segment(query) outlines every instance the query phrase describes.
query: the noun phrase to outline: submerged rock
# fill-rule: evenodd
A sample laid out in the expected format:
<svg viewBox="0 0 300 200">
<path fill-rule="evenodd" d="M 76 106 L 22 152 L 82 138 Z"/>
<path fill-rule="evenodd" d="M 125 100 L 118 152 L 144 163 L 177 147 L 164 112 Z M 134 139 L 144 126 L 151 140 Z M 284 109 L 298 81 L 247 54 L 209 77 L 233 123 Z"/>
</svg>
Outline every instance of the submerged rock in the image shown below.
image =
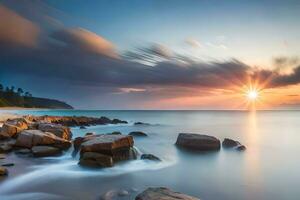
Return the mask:
<svg viewBox="0 0 300 200">
<path fill-rule="evenodd" d="M 0 146 L 0 153 L 6 153 L 12 151 L 13 148 L 12 145 L 6 142 L 7 143 L 1 143 Z"/>
<path fill-rule="evenodd" d="M 246 149 L 247 148 L 243 145 L 238 145 L 236 148 L 236 150 L 241 151 L 245 151 Z"/>
<path fill-rule="evenodd" d="M 35 157 L 39 157 L 54 156 L 59 155 L 63 152 L 58 148 L 57 148 L 49 146 L 35 146 L 33 147 L 32 148 L 32 152 Z"/>
<path fill-rule="evenodd" d="M 150 160 L 157 161 L 161 161 L 161 159 L 151 154 L 142 154 L 141 157 L 142 160 Z"/>
<path fill-rule="evenodd" d="M 233 148 L 239 151 L 243 151 L 246 150 L 246 147 L 239 142 L 228 138 L 225 138 L 222 143 L 222 147 L 227 148 Z"/>
<path fill-rule="evenodd" d="M 135 122 L 134 125 L 151 125 L 149 123 L 139 122 Z"/>
<path fill-rule="evenodd" d="M 220 144 L 220 140 L 212 136 L 204 135 L 189 133 L 180 133 L 177 138 L 176 145 L 179 147 L 186 148 L 184 149 L 191 150 L 208 151 L 215 150 L 219 150 L 221 145 Z"/>
<path fill-rule="evenodd" d="M 156 188 L 150 187 L 141 193 L 137 196 L 136 196 L 135 200 L 201 200 L 198 198 L 187 195 L 181 193 L 175 192 L 167 188 L 161 187 Z"/>
<path fill-rule="evenodd" d="M 134 132 L 130 132 L 128 135 L 139 137 L 144 137 L 149 136 L 145 133 L 140 131 L 132 131 Z"/>
<path fill-rule="evenodd" d="M 4 163 L 6 164 L 1 164 L 1 166 L 6 167 L 10 167 L 16 165 L 13 163 Z"/>
<path fill-rule="evenodd" d="M 31 150 L 27 148 L 20 148 L 22 149 L 18 149 L 14 151 L 16 154 L 30 154 L 31 152 Z"/>
<path fill-rule="evenodd" d="M 4 176 L 8 175 L 8 170 L 4 167 L 0 167 L 0 176 Z"/>
<path fill-rule="evenodd" d="M 130 195 L 129 194 L 129 192 L 123 189 L 119 190 L 110 190 L 103 194 L 100 198 L 102 200 L 112 200 L 116 198 L 118 196 L 122 197 Z"/>
<path fill-rule="evenodd" d="M 231 148 L 239 145 L 241 144 L 237 141 L 227 138 L 225 138 L 222 143 L 222 146 L 226 148 Z"/>
<path fill-rule="evenodd" d="M 27 148 L 32 148 L 33 146 L 44 145 L 53 146 L 61 149 L 65 149 L 69 148 L 71 144 L 70 141 L 68 141 L 59 137 L 58 137 L 52 133 L 47 132 L 43 132 L 39 130 L 26 130 L 24 131 L 23 131 L 18 135 L 15 146 Z"/>
<path fill-rule="evenodd" d="M 86 129 L 86 127 L 84 126 L 80 126 L 80 129 Z"/>
</svg>

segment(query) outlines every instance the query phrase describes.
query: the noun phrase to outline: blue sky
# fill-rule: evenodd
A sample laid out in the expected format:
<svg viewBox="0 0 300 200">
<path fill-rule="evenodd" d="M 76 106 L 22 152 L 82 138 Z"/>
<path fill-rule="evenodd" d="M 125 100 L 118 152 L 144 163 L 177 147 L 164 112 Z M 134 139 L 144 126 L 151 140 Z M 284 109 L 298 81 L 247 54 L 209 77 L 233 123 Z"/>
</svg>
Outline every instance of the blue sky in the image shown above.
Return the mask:
<svg viewBox="0 0 300 200">
<path fill-rule="evenodd" d="M 63 12 L 62 19 L 68 26 L 80 26 L 97 33 L 103 36 L 114 43 L 120 51 L 126 50 L 148 43 L 156 42 L 165 45 L 174 50 L 190 54 L 195 54 L 205 59 L 209 58 L 214 59 L 224 59 L 231 57 L 237 58 L 249 63 L 259 65 L 270 65 L 271 57 L 286 55 L 294 55 L 300 52 L 300 28 L 298 19 L 300 18 L 300 1 L 218 1 L 214 0 L 206 1 L 189 0 L 185 1 L 176 0 L 154 1 L 142 1 L 138 0 L 130 1 L 84 1 L 76 0 L 71 3 L 69 1 L 51 0 L 47 3 Z M 203 46 L 197 50 L 188 48 L 183 41 L 191 38 L 198 41 Z"/>
<path fill-rule="evenodd" d="M 269 105 L 274 107 L 283 105 L 300 106 L 299 84 L 300 80 L 300 28 L 299 24 L 300 14 L 300 1 L 270 1 L 256 0 L 252 1 L 182 0 L 91 0 L 87 1 L 81 0 L 5 0 L 0 3 L 0 81 L 5 85 L 20 86 L 37 96 L 61 99 L 78 108 L 123 109 L 241 109 L 245 100 L 244 89 L 250 87 L 251 81 L 256 83 L 257 89 L 263 90 Z"/>
</svg>

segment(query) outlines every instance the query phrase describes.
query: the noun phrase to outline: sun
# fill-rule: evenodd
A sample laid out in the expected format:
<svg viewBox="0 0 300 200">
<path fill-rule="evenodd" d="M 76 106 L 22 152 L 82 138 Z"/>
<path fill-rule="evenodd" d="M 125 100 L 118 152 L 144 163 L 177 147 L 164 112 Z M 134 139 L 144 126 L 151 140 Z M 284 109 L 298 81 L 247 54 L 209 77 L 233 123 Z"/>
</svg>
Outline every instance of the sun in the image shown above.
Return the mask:
<svg viewBox="0 0 300 200">
<path fill-rule="evenodd" d="M 258 100 L 257 99 L 259 95 L 259 92 L 256 90 L 248 90 L 247 93 L 247 98 L 252 101 Z"/>
</svg>

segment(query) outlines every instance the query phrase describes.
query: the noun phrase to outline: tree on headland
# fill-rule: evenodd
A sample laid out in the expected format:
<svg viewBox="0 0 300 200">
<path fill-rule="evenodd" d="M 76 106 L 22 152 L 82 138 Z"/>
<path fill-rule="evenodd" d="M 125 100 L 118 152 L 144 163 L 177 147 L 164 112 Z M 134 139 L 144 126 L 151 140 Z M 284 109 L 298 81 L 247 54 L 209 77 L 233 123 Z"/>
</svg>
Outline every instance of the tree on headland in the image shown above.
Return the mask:
<svg viewBox="0 0 300 200">
<path fill-rule="evenodd" d="M 2 84 L 0 84 L 0 92 L 3 92 L 4 88 Z"/>
<path fill-rule="evenodd" d="M 18 88 L 17 91 L 18 95 L 21 96 L 22 96 L 22 95 L 24 92 L 22 88 Z"/>
</svg>

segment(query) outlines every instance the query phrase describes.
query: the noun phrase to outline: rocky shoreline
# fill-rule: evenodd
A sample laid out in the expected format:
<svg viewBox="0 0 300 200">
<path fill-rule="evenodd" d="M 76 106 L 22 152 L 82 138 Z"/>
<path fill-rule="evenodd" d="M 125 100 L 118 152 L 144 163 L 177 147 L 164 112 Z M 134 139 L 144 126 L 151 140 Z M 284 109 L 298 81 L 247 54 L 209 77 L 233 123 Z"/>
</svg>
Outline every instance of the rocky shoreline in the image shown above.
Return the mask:
<svg viewBox="0 0 300 200">
<path fill-rule="evenodd" d="M 73 139 L 70 127 L 86 127 L 95 125 L 118 124 L 126 124 L 129 122 L 118 119 L 110 119 L 106 117 L 64 116 L 25 116 L 9 119 L 5 121 L 0 129 L 0 158 L 5 160 L 5 154 L 12 151 L 17 154 L 21 154 L 34 157 L 42 157 L 62 155 L 64 152 L 72 147 L 73 151 L 73 158 L 79 153 L 79 157 L 78 164 L 83 167 L 101 168 L 112 167 L 119 163 L 117 162 L 137 159 L 148 160 L 155 162 L 161 162 L 162 160 L 156 156 L 151 154 L 145 154 L 139 155 L 134 147 L 134 137 L 148 137 L 146 133 L 139 131 L 134 131 L 125 136 L 119 132 L 115 132 L 104 134 L 87 133 L 84 137 L 77 137 Z M 178 148 L 196 152 L 199 151 L 219 151 L 222 147 L 225 149 L 235 149 L 239 151 L 243 151 L 247 148 L 236 141 L 226 137 L 222 143 L 216 137 L 192 133 L 179 133 L 175 144 Z M 180 199 L 185 200 L 196 200 L 198 198 L 175 192 L 167 188 L 149 188 L 135 197 L 136 200 L 166 200 L 176 200 Z M 7 167 L 14 166 L 14 163 L 5 163 L 0 168 L 0 176 L 6 176 L 10 173 Z M 133 125 L 142 125 L 147 123 L 137 122 Z M 115 192 L 105 196 L 116 195 Z M 104 197 L 101 199 L 113 199 Z M 126 195 L 124 191 L 122 194 Z"/>
</svg>

